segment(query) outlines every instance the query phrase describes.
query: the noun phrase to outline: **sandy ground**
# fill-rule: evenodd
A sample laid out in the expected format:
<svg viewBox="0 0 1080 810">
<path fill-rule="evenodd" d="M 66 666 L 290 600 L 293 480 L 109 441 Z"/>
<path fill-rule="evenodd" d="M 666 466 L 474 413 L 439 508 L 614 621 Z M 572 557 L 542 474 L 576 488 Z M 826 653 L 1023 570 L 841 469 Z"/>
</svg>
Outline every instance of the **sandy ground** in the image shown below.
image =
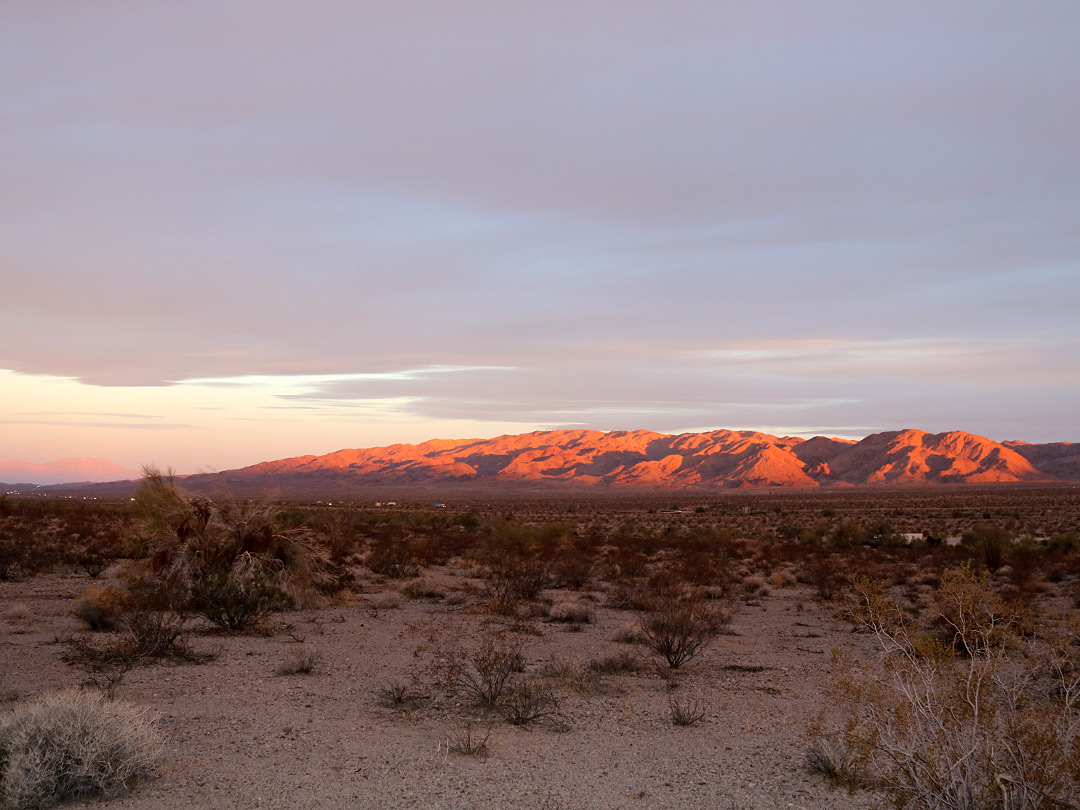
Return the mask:
<svg viewBox="0 0 1080 810">
<path fill-rule="evenodd" d="M 654 671 L 604 677 L 598 689 L 582 695 L 559 681 L 565 728 L 519 728 L 474 709 L 437 686 L 430 669 L 431 646 L 471 645 L 485 633 L 506 632 L 525 646 L 526 675 L 540 673 L 556 659 L 585 661 L 603 654 L 642 647 L 612 640 L 635 621 L 635 613 L 605 608 L 602 588 L 574 596 L 592 605 L 595 619 L 581 633 L 537 618 L 533 633 L 512 632 L 510 623 L 479 611 L 477 594 L 439 601 L 400 598 L 395 583 L 367 582 L 352 604 L 283 614 L 293 630 L 269 636 L 232 636 L 201 630 L 192 635 L 195 648 L 218 653 L 210 664 L 148 666 L 129 673 L 117 693 L 157 715 L 167 740 L 161 775 L 110 805 L 131 808 L 430 808 L 645 809 L 867 808 L 876 805 L 876 796 L 833 789 L 805 769 L 806 726 L 821 708 L 831 649 L 842 645 L 870 655 L 869 639 L 853 634 L 802 587 L 780 588 L 739 609 L 731 628 L 685 668 L 675 694 L 706 707 L 705 719 L 691 727 L 676 727 L 669 721 L 669 684 Z M 69 611 L 90 580 L 84 576 L 48 576 L 17 583 L 0 582 L 0 695 L 23 698 L 84 680 L 82 673 L 61 662 L 61 639 L 82 630 Z M 411 682 L 431 699 L 417 710 L 401 711 L 383 704 L 378 691 L 395 681 Z M 312 675 L 276 675 L 280 663 L 301 645 L 317 648 L 323 659 Z M 446 752 L 446 744 L 472 722 L 475 734 L 490 733 L 487 758 Z M 455 571 L 436 569 L 433 576 L 447 587 L 461 581 Z"/>
</svg>

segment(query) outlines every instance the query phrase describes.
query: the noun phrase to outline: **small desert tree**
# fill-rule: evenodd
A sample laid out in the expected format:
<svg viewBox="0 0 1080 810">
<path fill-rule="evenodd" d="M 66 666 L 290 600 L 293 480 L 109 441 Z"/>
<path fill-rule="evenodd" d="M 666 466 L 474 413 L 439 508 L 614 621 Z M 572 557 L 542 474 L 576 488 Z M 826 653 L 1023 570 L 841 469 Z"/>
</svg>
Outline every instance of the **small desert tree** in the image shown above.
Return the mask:
<svg viewBox="0 0 1080 810">
<path fill-rule="evenodd" d="M 847 714 L 845 738 L 865 776 L 883 786 L 897 805 L 931 810 L 1049 810 L 1056 807 L 1076 807 L 1080 797 L 1080 674 L 1075 663 L 1075 635 L 1044 628 L 1041 635 L 1023 637 L 1017 634 L 1018 620 L 987 584 L 986 578 L 965 567 L 946 571 L 929 614 L 931 632 L 922 631 L 910 616 L 885 594 L 883 583 L 856 578 L 851 593 L 853 619 L 873 634 L 880 647 L 880 658 L 860 667 L 842 652 L 833 653 L 837 679 L 833 694 Z"/>
</svg>

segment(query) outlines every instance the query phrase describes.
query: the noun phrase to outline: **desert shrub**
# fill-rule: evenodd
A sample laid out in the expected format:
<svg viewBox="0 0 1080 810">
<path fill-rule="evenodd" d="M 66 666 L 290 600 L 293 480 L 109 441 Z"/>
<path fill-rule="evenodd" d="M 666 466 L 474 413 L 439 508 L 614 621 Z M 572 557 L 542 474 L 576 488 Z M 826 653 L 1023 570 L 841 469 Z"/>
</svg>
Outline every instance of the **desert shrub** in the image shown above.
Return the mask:
<svg viewBox="0 0 1080 810">
<path fill-rule="evenodd" d="M 647 556 L 639 550 L 624 548 L 620 548 L 607 559 L 605 567 L 606 577 L 610 580 L 632 579 L 642 576 L 647 572 L 649 561 Z"/>
<path fill-rule="evenodd" d="M 769 582 L 773 587 L 782 588 L 789 588 L 793 587 L 797 584 L 797 580 L 794 574 L 787 570 L 778 570 L 772 572 L 769 577 Z"/>
<path fill-rule="evenodd" d="M 447 594 L 445 590 L 434 583 L 424 579 L 415 579 L 401 586 L 399 592 L 404 596 L 411 599 L 429 599 L 438 600 L 446 598 Z"/>
<path fill-rule="evenodd" d="M 1003 528 L 989 525 L 979 525 L 962 535 L 962 545 L 973 547 L 981 553 L 985 566 L 991 571 L 995 571 L 1002 566 L 1006 552 L 1012 544 L 1012 535 Z"/>
<path fill-rule="evenodd" d="M 540 722 L 546 722 L 558 725 L 561 721 L 560 710 L 560 702 L 556 693 L 549 685 L 531 680 L 524 680 L 507 690 L 499 704 L 499 711 L 506 720 L 513 725 L 526 726 Z"/>
<path fill-rule="evenodd" d="M 604 675 L 621 675 L 640 671 L 642 667 L 641 662 L 637 655 L 630 651 L 621 651 L 591 659 L 585 664 L 585 668 L 589 671 Z M 637 637 L 636 642 L 641 640 Z"/>
<path fill-rule="evenodd" d="M 862 532 L 862 542 L 873 548 L 903 545 L 902 537 L 889 520 L 876 520 Z"/>
<path fill-rule="evenodd" d="M 580 602 L 570 600 L 553 603 L 548 615 L 551 622 L 569 624 L 572 629 L 581 629 L 583 625 L 591 623 L 594 615 L 591 607 Z"/>
<path fill-rule="evenodd" d="M 706 716 L 706 709 L 701 703 L 675 694 L 671 694 L 668 701 L 669 707 L 669 716 L 673 725 L 684 727 L 693 726 Z"/>
<path fill-rule="evenodd" d="M 450 689 L 487 708 L 495 707 L 504 690 L 511 675 L 524 667 L 519 645 L 501 640 L 493 636 L 486 636 L 478 647 L 469 654 L 453 649 L 439 652 L 436 665 L 443 681 Z"/>
<path fill-rule="evenodd" d="M 965 567 L 946 571 L 928 616 L 952 629 L 949 644 L 924 631 L 900 606 L 886 596 L 882 583 L 858 577 L 853 584 L 853 618 L 875 635 L 884 656 L 860 667 L 839 651 L 834 654 L 835 692 L 846 718 L 844 741 L 863 774 L 883 787 L 898 806 L 922 807 L 927 810 L 988 808 L 1045 810 L 1074 806 L 1080 797 L 1080 673 L 1073 660 L 1075 631 L 1058 638 L 1046 629 L 1041 638 L 1020 638 L 1008 617 L 996 611 L 997 602 L 984 578 Z"/>
<path fill-rule="evenodd" d="M 581 694 L 588 694 L 598 690 L 602 686 L 598 673 L 587 668 L 575 659 L 563 657 L 555 657 L 540 670 L 543 677 L 560 682 L 565 687 Z"/>
<path fill-rule="evenodd" d="M 864 532 L 858 524 L 850 521 L 845 521 L 834 528 L 829 537 L 829 543 L 832 547 L 842 549 L 850 548 L 862 542 L 864 538 Z"/>
<path fill-rule="evenodd" d="M 5 611 L 4 616 L 5 621 L 13 625 L 30 626 L 33 622 L 33 613 L 29 605 L 24 602 L 17 602 L 9 605 Z"/>
<path fill-rule="evenodd" d="M 489 744 L 490 734 L 490 728 L 482 733 L 475 730 L 472 723 L 468 723 L 464 728 L 452 731 L 440 745 L 440 750 L 465 756 L 474 756 L 480 758 L 486 758 L 490 752 Z"/>
<path fill-rule="evenodd" d="M 130 596 L 122 591 L 112 587 L 92 586 L 85 591 L 73 610 L 74 615 L 82 621 L 91 631 L 112 631 L 120 625 L 124 615 L 132 606 Z"/>
<path fill-rule="evenodd" d="M 393 579 L 406 579 L 416 577 L 419 572 L 419 561 L 410 542 L 404 536 L 395 533 L 373 539 L 364 564 L 375 573 Z"/>
<path fill-rule="evenodd" d="M 112 697 L 126 676 L 138 662 L 128 645 L 115 643 L 96 643 L 85 638 L 72 637 L 66 640 L 65 649 L 61 657 L 65 662 L 83 669 L 87 676 L 87 685 L 99 688 L 107 695 Z"/>
<path fill-rule="evenodd" d="M 294 600 L 278 583 L 277 578 L 268 574 L 258 560 L 246 554 L 238 558 L 228 570 L 213 568 L 201 573 L 192 585 L 190 596 L 189 607 L 217 626 L 230 631 L 240 631 L 251 627 L 263 620 L 269 613 L 286 610 L 294 606 Z"/>
<path fill-rule="evenodd" d="M 855 786 L 858 782 L 856 765 L 845 737 L 841 734 L 823 734 L 817 733 L 812 736 L 806 751 L 806 767 L 810 773 L 821 775 L 831 784 Z"/>
<path fill-rule="evenodd" d="M 74 554 L 74 563 L 92 578 L 96 578 L 107 569 L 112 562 L 122 556 L 121 544 L 118 531 L 114 526 L 113 530 L 101 536 L 95 536 L 79 548 Z"/>
<path fill-rule="evenodd" d="M 846 582 L 845 571 L 838 559 L 831 555 L 822 555 L 814 558 L 809 562 L 805 571 L 805 577 L 814 590 L 817 597 L 825 601 L 832 601 L 842 590 Z"/>
<path fill-rule="evenodd" d="M 557 587 L 575 589 L 582 589 L 591 581 L 595 567 L 594 561 L 585 549 L 574 546 L 570 546 L 562 551 L 552 562 L 550 570 L 552 579 Z"/>
<path fill-rule="evenodd" d="M 125 613 L 122 622 L 124 637 L 119 644 L 125 646 L 133 657 L 143 660 L 164 660 L 195 661 L 201 658 L 189 645 L 187 638 L 188 615 L 166 610 L 157 610 L 136 608 Z"/>
<path fill-rule="evenodd" d="M 642 632 L 639 624 L 635 624 L 617 631 L 612 637 L 612 640 L 619 643 L 628 644 L 642 644 L 646 643 L 646 637 Z"/>
<path fill-rule="evenodd" d="M 6 806 L 21 808 L 48 807 L 62 802 L 98 796 L 109 798 L 124 794 L 138 780 L 153 775 L 162 749 L 162 737 L 144 711 L 124 702 L 109 699 L 99 693 L 69 689 L 43 696 L 28 704 L 19 706 L 0 722 L 0 798 Z"/>
<path fill-rule="evenodd" d="M 696 586 L 719 586 L 726 589 L 730 584 L 731 576 L 725 559 L 718 552 L 710 551 L 695 551 L 682 555 L 671 572 L 674 581 L 686 583 Z"/>
<path fill-rule="evenodd" d="M 384 705 L 397 709 L 412 709 L 419 708 L 427 699 L 425 695 L 418 691 L 410 684 L 400 681 L 392 681 L 389 685 L 378 690 L 378 696 Z"/>
<path fill-rule="evenodd" d="M 684 599 L 667 601 L 658 605 L 657 609 L 643 617 L 639 623 L 639 629 L 646 647 L 663 658 L 671 669 L 678 669 L 690 660 L 723 632 L 732 619 L 731 613 L 713 605 Z"/>
<path fill-rule="evenodd" d="M 322 659 L 321 651 L 313 647 L 303 646 L 290 651 L 276 669 L 277 675 L 286 676 L 300 674 L 312 674 Z"/>
<path fill-rule="evenodd" d="M 516 612 L 518 606 L 522 601 L 535 599 L 549 581 L 549 563 L 536 556 L 507 554 L 493 558 L 489 563 L 489 570 L 487 578 L 488 602 L 491 611 L 500 615 L 510 615 Z"/>
<path fill-rule="evenodd" d="M 1047 545 L 1049 550 L 1058 553 L 1071 553 L 1080 549 L 1080 535 L 1075 532 L 1069 532 L 1054 535 L 1049 538 Z"/>
<path fill-rule="evenodd" d="M 145 468 L 143 481 L 136 493 L 135 502 L 149 554 L 149 563 L 162 588 L 188 598 L 199 582 L 213 572 L 229 572 L 239 565 L 257 565 L 265 574 L 275 576 L 277 586 L 298 598 L 314 593 L 332 591 L 340 587 L 342 582 L 335 572 L 328 550 L 307 526 L 287 526 L 276 506 L 263 502 L 214 501 L 204 497 L 187 495 L 177 487 L 171 474 L 163 474 L 153 468 Z"/>
<path fill-rule="evenodd" d="M 34 573 L 37 567 L 33 559 L 32 545 L 35 539 L 31 537 L 28 531 L 22 528 L 21 521 L 14 519 L 0 521 L 0 581 L 16 580 Z"/>
<path fill-rule="evenodd" d="M 657 593 L 646 586 L 618 585 L 609 592 L 606 602 L 607 605 L 615 609 L 626 610 L 644 611 L 652 609 L 655 605 L 657 600 Z"/>
</svg>

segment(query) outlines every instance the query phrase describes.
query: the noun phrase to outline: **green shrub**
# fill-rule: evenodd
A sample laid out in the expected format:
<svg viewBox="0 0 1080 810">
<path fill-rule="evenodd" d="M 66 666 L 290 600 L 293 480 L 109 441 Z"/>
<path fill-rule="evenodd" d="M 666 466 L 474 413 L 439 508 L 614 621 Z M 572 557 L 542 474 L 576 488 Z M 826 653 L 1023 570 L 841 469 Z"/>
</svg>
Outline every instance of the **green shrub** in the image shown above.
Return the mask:
<svg viewBox="0 0 1080 810">
<path fill-rule="evenodd" d="M 294 604 L 293 598 L 268 575 L 262 567 L 248 558 L 229 570 L 212 569 L 204 573 L 191 588 L 190 608 L 218 626 L 231 631 L 244 630 L 258 623 L 270 613 L 291 609 Z"/>
<path fill-rule="evenodd" d="M 988 570 L 995 571 L 1002 566 L 1006 552 L 1012 544 L 1012 535 L 1005 529 L 989 525 L 979 525 L 962 535 L 962 545 L 974 547 L 982 553 L 984 562 Z"/>
</svg>

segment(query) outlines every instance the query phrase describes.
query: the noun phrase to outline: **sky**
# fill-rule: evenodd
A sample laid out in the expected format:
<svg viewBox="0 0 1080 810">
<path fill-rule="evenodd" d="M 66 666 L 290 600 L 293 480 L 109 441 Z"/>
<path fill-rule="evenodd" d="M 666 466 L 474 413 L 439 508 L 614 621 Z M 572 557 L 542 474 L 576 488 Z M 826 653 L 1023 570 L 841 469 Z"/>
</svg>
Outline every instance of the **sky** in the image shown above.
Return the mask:
<svg viewBox="0 0 1080 810">
<path fill-rule="evenodd" d="M 435 438 L 478 438 L 549 428 L 692 430 L 735 428 L 790 435 L 855 437 L 892 429 L 965 430 L 999 440 L 1080 441 L 1080 5 L 1073 0 L 928 2 L 550 0 L 544 3 L 317 0 L 100 0 L 0 1 L 0 458 L 43 463 L 66 457 L 104 457 L 134 469 L 149 463 L 186 472 L 229 469 L 272 459 Z"/>
</svg>

